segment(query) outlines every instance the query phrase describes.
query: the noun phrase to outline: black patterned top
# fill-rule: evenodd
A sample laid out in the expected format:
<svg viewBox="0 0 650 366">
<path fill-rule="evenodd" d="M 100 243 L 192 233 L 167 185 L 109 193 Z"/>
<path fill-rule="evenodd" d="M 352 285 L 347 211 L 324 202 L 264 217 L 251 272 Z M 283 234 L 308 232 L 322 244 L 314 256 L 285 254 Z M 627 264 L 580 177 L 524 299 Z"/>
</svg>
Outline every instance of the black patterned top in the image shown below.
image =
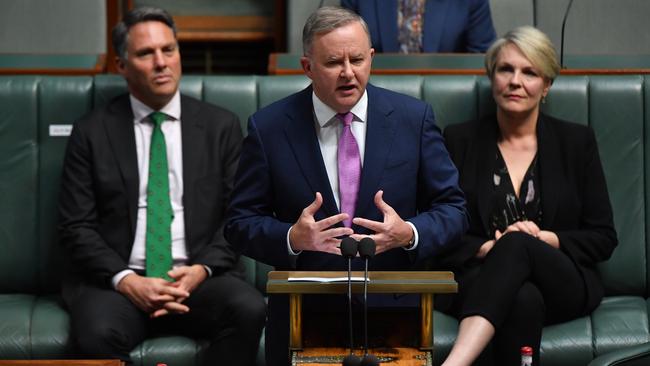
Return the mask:
<svg viewBox="0 0 650 366">
<path fill-rule="evenodd" d="M 521 184 L 519 198 L 517 198 L 515 192 L 507 167 L 499 149 L 497 147 L 495 170 L 493 176 L 494 189 L 492 198 L 493 208 L 490 218 L 490 229 L 492 234 L 498 229 L 501 233 L 510 225 L 518 221 L 526 220 L 535 222 L 539 226 L 541 226 L 542 214 L 541 199 L 539 187 L 539 177 L 537 163 L 537 154 L 536 154 L 527 171 Z"/>
</svg>

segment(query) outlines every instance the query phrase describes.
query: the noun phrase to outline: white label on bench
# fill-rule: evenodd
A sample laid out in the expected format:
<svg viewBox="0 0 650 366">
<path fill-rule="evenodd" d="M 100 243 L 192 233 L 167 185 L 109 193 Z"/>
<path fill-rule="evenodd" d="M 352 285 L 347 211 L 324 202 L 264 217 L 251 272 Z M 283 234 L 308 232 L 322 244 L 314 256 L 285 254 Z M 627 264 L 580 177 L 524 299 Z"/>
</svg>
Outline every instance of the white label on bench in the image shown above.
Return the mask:
<svg viewBox="0 0 650 366">
<path fill-rule="evenodd" d="M 50 125 L 49 128 L 49 136 L 63 136 L 65 137 L 70 136 L 72 129 L 73 126 L 70 124 L 67 124 L 63 125 Z"/>
</svg>

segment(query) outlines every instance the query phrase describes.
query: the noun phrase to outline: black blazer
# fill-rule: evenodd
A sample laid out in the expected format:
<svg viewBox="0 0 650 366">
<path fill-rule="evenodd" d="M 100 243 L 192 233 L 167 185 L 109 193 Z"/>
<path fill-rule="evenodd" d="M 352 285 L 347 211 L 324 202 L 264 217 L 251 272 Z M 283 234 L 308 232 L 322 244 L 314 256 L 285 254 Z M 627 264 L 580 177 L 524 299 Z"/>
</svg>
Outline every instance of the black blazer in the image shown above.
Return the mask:
<svg viewBox="0 0 650 366">
<path fill-rule="evenodd" d="M 112 276 L 127 268 L 136 228 L 139 179 L 132 111 L 128 95 L 123 95 L 111 101 L 106 107 L 93 111 L 76 122 L 68 142 L 65 158 L 59 204 L 60 221 L 59 230 L 62 243 L 68 251 L 68 258 L 73 274 L 72 279 L 87 281 L 103 286 L 110 286 Z M 237 261 L 236 253 L 223 237 L 223 218 L 229 197 L 241 147 L 242 135 L 237 116 L 228 111 L 181 95 L 181 120 L 183 175 L 184 189 L 183 196 L 186 242 L 189 264 L 202 264 L 211 267 L 213 275 L 232 269 Z"/>
<path fill-rule="evenodd" d="M 605 180 L 593 131 L 588 127 L 563 121 L 540 114 L 537 125 L 538 151 L 542 207 L 542 218 L 541 229 L 555 232 L 560 240 L 560 249 L 571 258 L 581 272 L 587 289 L 587 300 L 586 309 L 590 310 L 596 307 L 603 295 L 603 287 L 596 269 L 596 264 L 609 258 L 618 242 L 613 223 L 613 216 Z M 460 175 L 460 184 L 466 195 L 467 205 L 470 216 L 470 228 L 455 251 L 446 255 L 443 259 L 444 263 L 459 268 L 475 255 L 484 242 L 495 237 L 489 232 L 488 217 L 492 210 L 492 177 L 495 167 L 499 131 L 496 116 L 481 120 L 448 126 L 444 133 L 447 147 Z"/>
</svg>

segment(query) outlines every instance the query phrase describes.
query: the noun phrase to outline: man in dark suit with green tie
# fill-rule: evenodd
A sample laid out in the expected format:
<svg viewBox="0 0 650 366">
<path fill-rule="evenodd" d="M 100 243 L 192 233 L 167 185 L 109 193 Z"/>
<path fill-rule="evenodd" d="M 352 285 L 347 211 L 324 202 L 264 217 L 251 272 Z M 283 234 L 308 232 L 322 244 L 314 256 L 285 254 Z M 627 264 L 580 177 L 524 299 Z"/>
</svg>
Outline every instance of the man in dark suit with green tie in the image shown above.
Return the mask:
<svg viewBox="0 0 650 366">
<path fill-rule="evenodd" d="M 118 70 L 127 82 L 129 94 L 120 96 L 81 119 L 75 124 L 67 147 L 59 206 L 61 239 L 68 252 L 70 271 L 64 282 L 63 296 L 70 311 L 72 331 L 81 352 L 94 357 L 115 358 L 130 362 L 129 351 L 157 330 L 210 340 L 203 359 L 205 364 L 253 365 L 265 316 L 265 306 L 260 294 L 243 280 L 237 270 L 237 256 L 222 234 L 223 219 L 240 150 L 242 136 L 237 117 L 230 112 L 180 94 L 181 62 L 173 19 L 163 9 L 139 8 L 129 12 L 113 31 Z"/>
</svg>

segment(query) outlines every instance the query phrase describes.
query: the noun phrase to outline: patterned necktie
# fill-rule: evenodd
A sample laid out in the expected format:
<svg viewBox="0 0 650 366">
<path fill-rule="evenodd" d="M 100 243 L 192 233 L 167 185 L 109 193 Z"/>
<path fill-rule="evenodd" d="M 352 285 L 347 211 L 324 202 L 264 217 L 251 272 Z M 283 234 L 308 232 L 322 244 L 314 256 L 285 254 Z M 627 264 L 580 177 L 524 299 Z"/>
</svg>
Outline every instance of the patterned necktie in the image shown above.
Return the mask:
<svg viewBox="0 0 650 366">
<path fill-rule="evenodd" d="M 351 125 L 354 115 L 350 112 L 342 114 L 340 113 L 335 116 L 343 123 L 343 129 L 338 144 L 338 169 L 339 187 L 340 209 L 340 213 L 348 213 L 349 219 L 344 221 L 345 227 L 351 227 L 352 223 L 352 218 L 354 217 L 359 187 L 361 170 L 361 162 L 359 150 L 356 139 L 351 131 Z"/>
<path fill-rule="evenodd" d="M 153 112 L 150 117 L 154 124 L 150 148 L 149 172 L 147 194 L 146 244 L 146 276 L 151 277 L 158 277 L 170 280 L 166 273 L 172 268 L 171 239 L 171 223 L 173 219 L 173 212 L 170 199 L 167 155 L 165 139 L 161 129 L 162 124 L 168 116 L 161 112 Z"/>
<path fill-rule="evenodd" d="M 424 6 L 425 0 L 400 0 L 398 12 L 398 39 L 400 46 L 400 52 L 405 53 L 418 53 L 422 51 L 422 36 L 423 22 Z"/>
</svg>

